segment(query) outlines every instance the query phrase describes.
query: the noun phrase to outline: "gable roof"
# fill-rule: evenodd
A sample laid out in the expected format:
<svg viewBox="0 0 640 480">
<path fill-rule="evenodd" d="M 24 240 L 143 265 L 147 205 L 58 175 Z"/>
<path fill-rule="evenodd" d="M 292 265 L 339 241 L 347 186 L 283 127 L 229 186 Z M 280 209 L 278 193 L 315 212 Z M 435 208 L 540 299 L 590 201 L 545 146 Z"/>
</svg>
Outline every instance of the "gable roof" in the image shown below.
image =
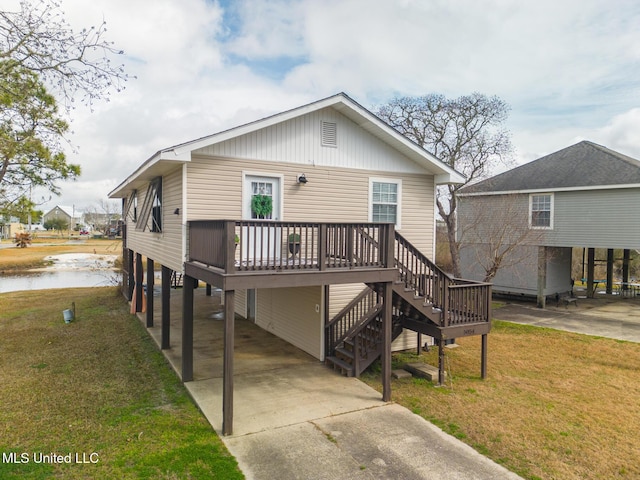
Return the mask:
<svg viewBox="0 0 640 480">
<path fill-rule="evenodd" d="M 394 129 L 384 121 L 343 93 L 340 93 L 330 97 L 211 135 L 160 150 L 146 161 L 109 194 L 109 197 L 123 198 L 141 182 L 145 182 L 175 167 L 176 164 L 189 162 L 193 151 L 263 129 L 324 108 L 331 107 L 377 138 L 386 143 L 434 175 L 436 184 L 457 183 L 464 183 L 464 176 Z"/>
<path fill-rule="evenodd" d="M 68 217 L 73 218 L 78 219 L 81 215 L 81 212 L 73 207 L 69 206 L 60 205 L 56 205 L 44 214 L 42 217 L 47 216 L 55 210 L 58 209 L 65 213 Z"/>
<path fill-rule="evenodd" d="M 460 196 L 535 191 L 587 190 L 594 189 L 640 187 L 640 161 L 589 141 L 582 141 L 576 144 L 475 184 L 466 186 L 459 191 Z"/>
</svg>

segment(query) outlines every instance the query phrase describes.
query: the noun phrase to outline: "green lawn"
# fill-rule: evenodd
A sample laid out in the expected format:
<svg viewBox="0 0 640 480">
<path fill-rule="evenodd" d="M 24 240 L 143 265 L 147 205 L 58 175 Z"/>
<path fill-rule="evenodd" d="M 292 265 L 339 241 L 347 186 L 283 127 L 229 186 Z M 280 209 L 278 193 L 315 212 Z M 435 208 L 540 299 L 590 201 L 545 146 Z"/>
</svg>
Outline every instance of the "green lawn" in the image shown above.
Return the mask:
<svg viewBox="0 0 640 480">
<path fill-rule="evenodd" d="M 118 478 L 179 479 L 194 478 L 237 479 L 244 478 L 237 465 L 207 421 L 194 405 L 183 386 L 138 320 L 129 313 L 127 304 L 116 288 L 93 288 L 32 291 L 0 294 L 0 405 L 0 452 L 3 456 L 0 465 L 0 478 L 74 479 L 79 478 Z M 69 324 L 64 324 L 62 311 L 70 307 L 72 301 L 76 303 L 77 319 Z M 59 463 L 41 462 L 41 455 L 60 455 Z"/>
</svg>

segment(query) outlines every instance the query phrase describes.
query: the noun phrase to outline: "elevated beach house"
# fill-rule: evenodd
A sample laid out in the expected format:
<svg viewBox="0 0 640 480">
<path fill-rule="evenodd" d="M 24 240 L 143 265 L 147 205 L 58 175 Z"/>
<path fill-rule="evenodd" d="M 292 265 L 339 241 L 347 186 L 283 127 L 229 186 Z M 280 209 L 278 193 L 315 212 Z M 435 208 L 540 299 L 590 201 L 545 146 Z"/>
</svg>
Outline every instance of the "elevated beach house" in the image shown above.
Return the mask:
<svg viewBox="0 0 640 480">
<path fill-rule="evenodd" d="M 598 284 L 604 285 L 606 293 L 618 293 L 622 296 L 637 294 L 637 289 L 629 274 L 630 250 L 640 250 L 640 161 L 592 142 L 583 141 L 475 184 L 466 186 L 459 191 L 459 232 L 465 232 L 461 254 L 462 274 L 468 278 L 483 279 L 486 272 L 482 264 L 497 252 L 507 251 L 502 267 L 492 281 L 495 292 L 536 297 L 539 306 L 544 307 L 546 299 L 571 295 L 574 281 L 585 280 L 587 297 L 593 297 Z M 583 274 L 572 274 L 572 253 L 576 247 L 582 249 Z M 595 278 L 595 264 L 606 265 L 606 278 Z M 614 260 L 622 260 L 621 277 L 614 281 Z M 606 249 L 606 258 L 596 258 L 596 249 Z M 477 221 L 483 214 L 486 221 Z M 614 258 L 616 249 L 620 258 Z"/>
<path fill-rule="evenodd" d="M 374 360 L 382 355 L 384 399 L 390 398 L 390 350 L 410 348 L 420 344 L 419 333 L 439 339 L 481 334 L 486 358 L 486 336 L 490 327 L 490 285 L 450 278 L 432 263 L 435 247 L 435 185 L 464 181 L 461 175 L 402 135 L 343 93 L 203 138 L 160 150 L 143 163 L 109 195 L 123 201 L 125 271 L 125 294 L 140 306 L 143 289 L 133 287 L 144 283 L 142 257 L 147 257 L 147 272 L 162 264 L 162 296 L 163 348 L 168 348 L 169 284 L 174 271 L 183 278 L 182 339 L 182 381 L 193 380 L 193 296 L 197 281 L 220 289 L 225 309 L 223 431 L 232 432 L 234 314 L 238 314 L 348 375 L 358 375 Z M 153 296 L 148 285 L 146 299 L 148 310 L 153 311 Z M 147 276 L 146 284 L 153 284 L 153 275 Z"/>
</svg>

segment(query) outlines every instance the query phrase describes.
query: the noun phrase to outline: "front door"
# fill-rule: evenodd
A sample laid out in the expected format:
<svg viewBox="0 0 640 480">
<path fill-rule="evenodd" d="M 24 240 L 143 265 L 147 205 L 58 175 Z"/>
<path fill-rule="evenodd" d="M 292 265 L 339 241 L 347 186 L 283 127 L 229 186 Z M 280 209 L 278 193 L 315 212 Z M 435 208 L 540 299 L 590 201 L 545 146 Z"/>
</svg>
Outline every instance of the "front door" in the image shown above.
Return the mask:
<svg viewBox="0 0 640 480">
<path fill-rule="evenodd" d="M 246 175 L 244 180 L 243 191 L 243 219 L 248 220 L 267 221 L 271 220 L 278 221 L 281 217 L 281 204 L 280 200 L 281 178 L 277 177 Z M 279 260 L 281 252 L 280 246 L 281 242 L 280 233 L 275 227 L 264 226 L 258 228 L 244 227 L 241 237 L 243 257 L 241 261 L 258 261 L 262 262 Z"/>
<path fill-rule="evenodd" d="M 280 208 L 280 177 L 273 177 L 246 175 L 244 184 L 243 207 L 243 219 L 272 220 L 280 220 L 281 215 Z M 270 198 L 270 203 L 271 207 L 269 212 L 267 208 L 269 201 L 264 201 L 265 198 Z"/>
</svg>

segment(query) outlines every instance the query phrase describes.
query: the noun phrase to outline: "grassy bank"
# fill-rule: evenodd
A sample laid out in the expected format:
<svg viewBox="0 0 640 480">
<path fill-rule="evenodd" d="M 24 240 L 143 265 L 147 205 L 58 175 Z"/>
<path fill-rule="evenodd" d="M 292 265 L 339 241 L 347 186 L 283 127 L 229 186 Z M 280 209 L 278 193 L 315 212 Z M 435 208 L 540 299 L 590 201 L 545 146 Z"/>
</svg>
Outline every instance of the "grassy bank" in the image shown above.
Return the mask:
<svg viewBox="0 0 640 480">
<path fill-rule="evenodd" d="M 473 337 L 459 339 L 460 348 L 447 350 L 445 364 L 453 379 L 443 388 L 420 379 L 393 380 L 393 401 L 405 406 L 509 469 L 528 479 L 640 479 L 640 407 L 640 345 L 631 343 L 496 321 L 489 337 L 489 379 L 480 380 L 480 339 Z M 428 355 L 396 355 L 394 369 L 409 361 L 423 361 L 437 366 L 437 352 L 434 348 Z M 378 390 L 381 382 L 376 372 L 362 378 Z M 498 319 L 501 313 L 497 308 L 495 315 Z"/>
<path fill-rule="evenodd" d="M 0 478 L 166 478 L 211 478 L 228 479 L 243 478 L 235 462 L 208 423 L 191 401 L 182 385 L 137 319 L 129 314 L 127 306 L 116 288 L 92 288 L 21 292 L 0 294 L 0 405 L 0 451 L 6 458 L 14 451 L 19 459 L 28 459 L 28 463 L 0 462 Z M 70 455 L 71 463 L 46 463 L 36 463 L 40 454 Z M 62 310 L 70 308 L 71 302 L 76 303 L 77 319 L 68 325 L 63 322 Z"/>
<path fill-rule="evenodd" d="M 88 239 L 53 239 L 37 239 L 29 246 L 25 248 L 19 248 L 13 247 L 0 249 L 0 273 L 18 273 L 25 270 L 44 267 L 50 263 L 45 260 L 46 256 L 68 253 L 89 253 L 115 255 L 122 255 L 122 244 L 121 240 L 86 238 Z M 7 245 L 9 241 L 5 240 L 2 245 Z"/>
</svg>

